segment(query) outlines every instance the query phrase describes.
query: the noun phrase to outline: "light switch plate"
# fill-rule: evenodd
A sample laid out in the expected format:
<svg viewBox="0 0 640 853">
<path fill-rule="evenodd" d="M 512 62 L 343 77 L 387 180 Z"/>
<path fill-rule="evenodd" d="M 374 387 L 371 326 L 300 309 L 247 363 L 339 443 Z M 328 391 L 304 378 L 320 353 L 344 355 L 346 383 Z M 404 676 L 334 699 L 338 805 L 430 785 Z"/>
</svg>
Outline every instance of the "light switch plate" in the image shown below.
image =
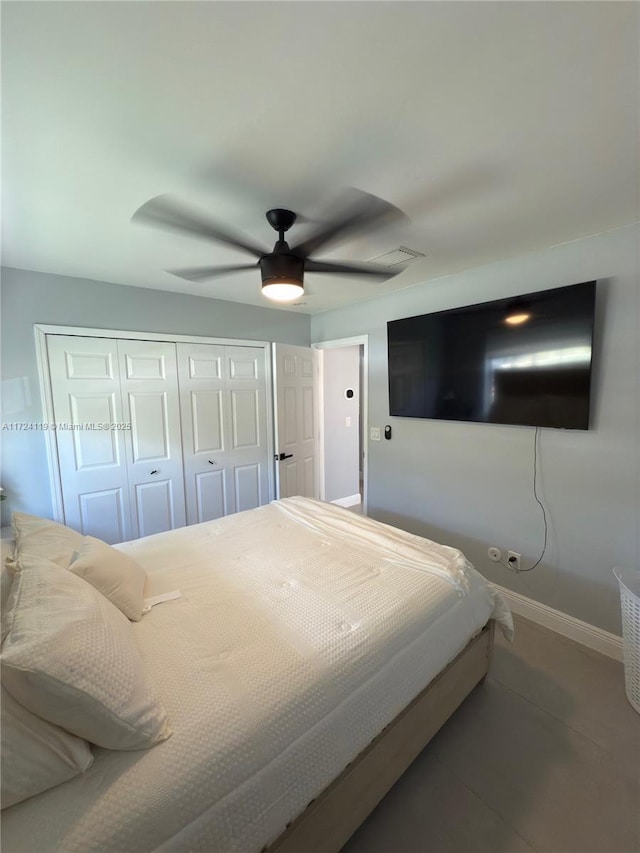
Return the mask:
<svg viewBox="0 0 640 853">
<path fill-rule="evenodd" d="M 373 441 L 380 441 L 380 428 L 376 427 L 371 427 L 370 430 L 370 439 Z"/>
</svg>

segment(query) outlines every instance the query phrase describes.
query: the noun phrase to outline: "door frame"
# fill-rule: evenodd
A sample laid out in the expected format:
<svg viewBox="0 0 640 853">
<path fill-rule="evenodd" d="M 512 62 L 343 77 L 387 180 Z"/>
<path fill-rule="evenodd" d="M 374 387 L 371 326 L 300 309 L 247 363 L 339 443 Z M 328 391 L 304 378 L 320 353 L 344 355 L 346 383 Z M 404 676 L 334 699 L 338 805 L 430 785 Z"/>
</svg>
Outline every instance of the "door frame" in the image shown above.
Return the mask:
<svg viewBox="0 0 640 853">
<path fill-rule="evenodd" d="M 47 344 L 47 337 L 55 335 L 166 342 L 173 343 L 190 343 L 213 344 L 231 346 L 250 346 L 264 349 L 266 392 L 267 441 L 268 445 L 267 450 L 272 460 L 274 454 L 273 397 L 271 391 L 273 387 L 271 342 L 228 338 L 185 335 L 161 332 L 155 333 L 42 324 L 34 324 L 37 371 L 39 382 L 44 424 L 55 423 Z M 64 524 L 64 515 L 61 479 L 55 430 L 42 430 L 45 441 L 54 520 Z M 275 487 L 273 465 L 267 465 L 269 501 L 274 499 Z"/>
<path fill-rule="evenodd" d="M 368 374 L 369 370 L 368 357 L 368 335 L 361 335 L 345 338 L 321 341 L 312 343 L 311 348 L 321 351 L 318 366 L 318 445 L 317 452 L 318 456 L 319 474 L 318 480 L 321 500 L 325 500 L 325 483 L 324 472 L 325 462 L 324 431 L 323 427 L 324 421 L 324 361 L 322 357 L 322 350 L 337 349 L 353 346 L 363 346 L 362 380 L 360 390 L 360 407 L 362 420 L 363 452 L 363 489 L 362 502 L 364 515 L 368 514 L 368 468 L 369 446 L 368 411 Z"/>
</svg>

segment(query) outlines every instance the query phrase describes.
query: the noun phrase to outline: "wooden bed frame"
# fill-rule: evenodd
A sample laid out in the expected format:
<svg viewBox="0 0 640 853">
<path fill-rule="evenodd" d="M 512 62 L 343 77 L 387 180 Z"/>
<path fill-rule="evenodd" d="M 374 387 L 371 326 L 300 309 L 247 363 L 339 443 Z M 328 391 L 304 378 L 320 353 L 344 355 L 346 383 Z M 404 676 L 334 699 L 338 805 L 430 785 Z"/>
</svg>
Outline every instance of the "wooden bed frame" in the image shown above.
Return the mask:
<svg viewBox="0 0 640 853">
<path fill-rule="evenodd" d="M 486 678 L 493 650 L 495 624 L 492 619 L 465 648 L 369 745 L 305 810 L 273 843 L 264 848 L 264 853 L 337 853 L 422 750 L 473 689 Z"/>
</svg>

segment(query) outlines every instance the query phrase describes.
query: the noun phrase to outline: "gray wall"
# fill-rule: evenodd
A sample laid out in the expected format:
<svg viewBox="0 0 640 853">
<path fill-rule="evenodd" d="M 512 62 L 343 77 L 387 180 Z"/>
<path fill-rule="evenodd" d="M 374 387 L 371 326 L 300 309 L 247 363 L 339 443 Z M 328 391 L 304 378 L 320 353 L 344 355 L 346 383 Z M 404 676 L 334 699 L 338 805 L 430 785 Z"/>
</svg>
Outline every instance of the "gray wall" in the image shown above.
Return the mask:
<svg viewBox="0 0 640 853">
<path fill-rule="evenodd" d="M 493 581 L 606 630 L 621 633 L 618 590 L 610 569 L 617 564 L 640 568 L 640 360 L 639 343 L 640 307 L 637 226 L 633 226 L 439 279 L 370 302 L 312 317 L 312 342 L 369 334 L 369 425 L 393 424 L 393 440 L 369 443 L 369 512 L 373 517 L 462 549 L 482 573 Z M 386 324 L 388 320 L 594 279 L 599 280 L 590 431 L 541 430 L 538 484 L 549 518 L 549 542 L 543 562 L 532 573 L 517 575 L 489 561 L 486 548 L 492 545 L 522 553 L 524 568 L 537 560 L 543 544 L 543 525 L 532 487 L 534 429 L 529 428 L 389 417 L 387 382 Z"/>
<path fill-rule="evenodd" d="M 2 421 L 38 423 L 43 420 L 35 352 L 34 323 L 58 325 L 272 341 L 300 345 L 310 345 L 310 317 L 286 311 L 250 306 L 224 301 L 69 277 L 5 268 L 2 272 L 0 307 L 2 396 L 5 406 Z M 2 478 L 0 482 L 9 498 L 2 504 L 3 524 L 9 523 L 10 513 L 16 509 L 51 518 L 52 506 L 44 439 L 41 432 L 2 430 Z"/>
<path fill-rule="evenodd" d="M 359 426 L 360 386 L 360 346 L 323 350 L 324 440 L 325 498 L 329 501 L 353 496 L 359 493 L 359 455 L 360 433 Z M 353 398 L 347 399 L 344 392 L 350 387 L 354 392 Z M 346 418 L 351 417 L 351 427 L 346 426 Z"/>
</svg>

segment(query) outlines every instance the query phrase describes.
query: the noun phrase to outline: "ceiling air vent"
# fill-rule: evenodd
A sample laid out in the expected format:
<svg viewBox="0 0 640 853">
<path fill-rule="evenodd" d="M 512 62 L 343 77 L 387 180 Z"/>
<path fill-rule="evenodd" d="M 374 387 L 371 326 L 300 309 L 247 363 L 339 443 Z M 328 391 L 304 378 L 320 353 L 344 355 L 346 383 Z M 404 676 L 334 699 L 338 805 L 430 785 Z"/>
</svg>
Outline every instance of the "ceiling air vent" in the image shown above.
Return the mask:
<svg viewBox="0 0 640 853">
<path fill-rule="evenodd" d="M 425 256 L 425 254 L 401 246 L 396 249 L 391 250 L 380 255 L 369 259 L 369 262 L 390 268 L 399 265 L 405 265 Z"/>
</svg>

